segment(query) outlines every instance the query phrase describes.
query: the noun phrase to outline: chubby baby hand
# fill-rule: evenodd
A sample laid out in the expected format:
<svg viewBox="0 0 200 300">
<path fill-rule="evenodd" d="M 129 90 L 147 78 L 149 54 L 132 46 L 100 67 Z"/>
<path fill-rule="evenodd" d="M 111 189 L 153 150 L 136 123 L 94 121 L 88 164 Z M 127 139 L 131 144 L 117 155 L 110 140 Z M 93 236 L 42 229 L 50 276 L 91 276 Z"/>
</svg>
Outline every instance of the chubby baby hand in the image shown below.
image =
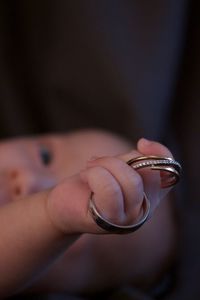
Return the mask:
<svg viewBox="0 0 200 300">
<path fill-rule="evenodd" d="M 93 159 L 87 162 L 86 169 L 80 172 L 80 174 L 68 178 L 54 188 L 49 194 L 47 201 L 47 207 L 48 213 L 52 221 L 57 228 L 65 233 L 108 233 L 97 225 L 91 215 L 89 208 L 89 200 L 92 194 L 95 202 L 95 206 L 102 217 L 112 223 L 124 226 L 136 223 L 140 219 L 143 214 L 144 195 L 146 195 L 150 203 L 150 215 L 152 215 L 162 198 L 169 192 L 170 188 L 161 189 L 161 181 L 162 173 L 157 170 L 151 170 L 148 168 L 144 168 L 136 170 L 130 165 L 126 163 L 131 159 L 140 156 L 146 156 L 153 155 L 163 157 L 168 157 L 172 158 L 171 152 L 164 146 L 157 142 L 149 141 L 145 139 L 140 139 L 137 145 L 137 149 L 122 155 L 114 157 L 106 156 Z"/>
</svg>

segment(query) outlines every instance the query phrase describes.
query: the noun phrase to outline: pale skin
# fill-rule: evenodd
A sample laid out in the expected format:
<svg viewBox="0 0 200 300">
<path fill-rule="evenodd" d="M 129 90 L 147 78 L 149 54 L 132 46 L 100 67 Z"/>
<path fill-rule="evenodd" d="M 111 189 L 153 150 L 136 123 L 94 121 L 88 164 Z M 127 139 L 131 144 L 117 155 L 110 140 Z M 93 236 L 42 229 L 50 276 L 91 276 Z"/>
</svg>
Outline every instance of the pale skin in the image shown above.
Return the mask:
<svg viewBox="0 0 200 300">
<path fill-rule="evenodd" d="M 175 226 L 169 199 L 164 199 L 169 190 L 161 191 L 160 186 L 160 176 L 158 172 L 146 170 L 137 172 L 125 163 L 128 159 L 142 155 L 155 155 L 172 157 L 170 151 L 164 146 L 156 142 L 150 142 L 143 139 L 139 141 L 135 150 L 129 143 L 113 135 L 97 131 L 84 131 L 66 135 L 52 135 L 39 137 L 10 140 L 0 143 L 0 237 L 0 273 L 5 275 L 0 277 L 0 299 L 16 293 L 31 292 L 69 292 L 75 294 L 81 294 L 93 292 L 115 287 L 126 282 L 136 284 L 140 281 L 143 285 L 156 279 L 169 262 L 174 248 Z M 145 191 L 151 203 L 151 219 L 136 232 L 126 235 L 109 235 L 95 223 L 88 211 L 88 204 L 91 191 L 94 193 L 96 206 L 103 216 L 115 223 L 124 225 L 136 222 L 142 213 L 143 193 Z"/>
</svg>

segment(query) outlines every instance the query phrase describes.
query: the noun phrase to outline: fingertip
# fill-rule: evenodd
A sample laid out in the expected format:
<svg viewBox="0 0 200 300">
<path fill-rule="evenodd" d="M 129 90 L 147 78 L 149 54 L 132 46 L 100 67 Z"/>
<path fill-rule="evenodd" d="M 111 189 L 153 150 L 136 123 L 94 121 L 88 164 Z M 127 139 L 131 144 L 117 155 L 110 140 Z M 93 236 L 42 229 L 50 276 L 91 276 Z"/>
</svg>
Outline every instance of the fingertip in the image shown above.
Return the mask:
<svg viewBox="0 0 200 300">
<path fill-rule="evenodd" d="M 173 157 L 172 153 L 171 153 L 167 147 L 160 143 L 155 141 L 149 140 L 145 138 L 142 138 L 138 141 L 137 146 L 138 151 L 145 155 L 158 155 L 162 156 Z"/>
<path fill-rule="evenodd" d="M 140 138 L 137 143 L 138 150 L 140 148 L 142 148 L 147 147 L 151 145 L 153 141 L 150 140 L 145 138 Z"/>
</svg>

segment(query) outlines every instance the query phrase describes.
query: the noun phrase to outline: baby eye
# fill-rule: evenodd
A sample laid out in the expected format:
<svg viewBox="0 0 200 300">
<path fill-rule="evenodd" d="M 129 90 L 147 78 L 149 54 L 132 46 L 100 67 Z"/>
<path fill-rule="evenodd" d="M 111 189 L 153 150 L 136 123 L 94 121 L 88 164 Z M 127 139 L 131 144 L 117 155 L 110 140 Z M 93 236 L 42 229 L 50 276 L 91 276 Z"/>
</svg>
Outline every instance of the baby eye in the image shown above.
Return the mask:
<svg viewBox="0 0 200 300">
<path fill-rule="evenodd" d="M 39 151 L 40 157 L 42 164 L 46 166 L 50 165 L 53 159 L 53 155 L 52 153 L 46 146 L 42 145 L 41 144 Z"/>
</svg>

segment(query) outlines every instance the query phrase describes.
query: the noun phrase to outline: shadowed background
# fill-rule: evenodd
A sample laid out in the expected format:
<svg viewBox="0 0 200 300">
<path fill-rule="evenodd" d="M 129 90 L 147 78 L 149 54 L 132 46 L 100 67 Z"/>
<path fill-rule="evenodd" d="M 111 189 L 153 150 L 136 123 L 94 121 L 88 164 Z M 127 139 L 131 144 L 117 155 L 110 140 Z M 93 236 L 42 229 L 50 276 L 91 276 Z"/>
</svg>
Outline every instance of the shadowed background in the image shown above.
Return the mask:
<svg viewBox="0 0 200 300">
<path fill-rule="evenodd" d="M 181 212 L 183 239 L 180 239 L 180 264 L 177 274 L 177 286 L 169 299 L 199 299 L 200 291 L 198 280 L 200 273 L 200 264 L 199 255 L 200 250 L 199 231 L 200 209 L 199 180 L 198 176 L 200 145 L 200 124 L 199 119 L 200 105 L 200 9 L 198 1 L 176 0 L 126 1 L 88 1 L 51 1 L 22 1 L 0 1 L 0 138 L 51 132 L 64 132 L 86 127 L 104 128 L 135 141 L 142 136 L 166 143 L 181 161 L 184 168 L 184 177 L 180 191 L 178 205 Z"/>
</svg>

